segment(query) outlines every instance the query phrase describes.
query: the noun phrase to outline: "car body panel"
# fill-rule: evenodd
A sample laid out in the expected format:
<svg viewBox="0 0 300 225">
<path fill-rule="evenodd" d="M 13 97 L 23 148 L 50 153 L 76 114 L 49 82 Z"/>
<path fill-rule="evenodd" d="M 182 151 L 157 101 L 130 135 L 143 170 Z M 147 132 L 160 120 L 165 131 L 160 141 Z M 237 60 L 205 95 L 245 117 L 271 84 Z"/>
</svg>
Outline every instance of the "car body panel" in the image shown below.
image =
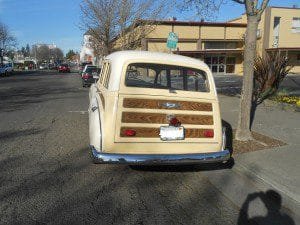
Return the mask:
<svg viewBox="0 0 300 225">
<path fill-rule="evenodd" d="M 186 57 L 161 53 L 153 53 L 138 51 L 126 51 L 114 53 L 104 60 L 100 77 L 97 84 L 93 85 L 90 94 L 90 103 L 96 99 L 99 103 L 99 111 L 101 127 L 101 149 L 95 150 L 103 153 L 120 154 L 141 154 L 145 155 L 170 154 L 183 154 L 212 153 L 221 151 L 223 146 L 222 137 L 222 129 L 219 105 L 214 82 L 212 75 L 207 65 L 200 61 Z M 209 91 L 205 92 L 185 91 L 177 90 L 173 92 L 167 89 L 158 89 L 135 87 L 129 87 L 125 85 L 125 75 L 128 64 L 135 62 L 142 62 L 173 65 L 178 65 L 203 70 L 207 75 L 207 79 L 209 83 Z M 162 141 L 159 135 L 159 128 L 162 126 L 168 126 L 168 121 L 166 118 L 170 115 L 174 115 L 182 120 L 182 126 L 184 127 L 186 136 L 184 140 Z M 136 129 L 139 134 L 134 137 L 129 137 L 122 135 L 122 130 L 129 128 Z M 161 107 L 160 104 L 179 104 L 180 108 L 171 108 Z M 213 130 L 213 137 L 203 137 L 203 130 Z M 94 113 L 90 104 L 89 113 Z"/>
</svg>

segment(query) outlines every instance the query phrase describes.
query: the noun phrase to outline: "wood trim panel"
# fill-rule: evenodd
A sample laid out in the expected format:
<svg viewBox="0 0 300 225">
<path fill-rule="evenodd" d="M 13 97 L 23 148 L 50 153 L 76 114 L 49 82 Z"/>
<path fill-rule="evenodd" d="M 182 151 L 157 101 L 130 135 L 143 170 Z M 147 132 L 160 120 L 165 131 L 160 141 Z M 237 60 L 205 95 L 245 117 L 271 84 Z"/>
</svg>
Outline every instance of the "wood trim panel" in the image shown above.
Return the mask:
<svg viewBox="0 0 300 225">
<path fill-rule="evenodd" d="M 141 123 L 168 124 L 169 122 L 167 119 L 167 114 L 151 113 L 143 113 L 127 112 L 123 112 L 122 115 L 122 122 L 125 123 Z M 176 118 L 183 124 L 205 125 L 213 125 L 213 116 L 209 115 L 193 115 L 175 114 Z"/>
<path fill-rule="evenodd" d="M 142 99 L 134 98 L 124 98 L 123 103 L 123 107 L 126 108 L 141 108 L 154 109 L 158 109 L 175 110 L 171 108 L 167 108 L 162 105 L 164 103 L 174 103 L 179 104 L 180 107 L 176 108 L 176 110 L 180 110 L 201 111 L 212 111 L 212 104 L 210 103 L 199 102 L 183 101 L 163 100 Z"/>
<path fill-rule="evenodd" d="M 121 127 L 120 132 L 120 137 L 127 138 L 159 138 L 160 129 L 159 128 L 155 128 L 137 127 Z M 206 138 L 208 137 L 204 137 L 204 131 L 213 131 L 213 129 L 185 129 L 185 138 Z M 136 135 L 134 136 L 129 137 L 124 135 L 124 131 L 128 129 L 132 129 L 136 131 Z M 212 138 L 214 137 L 209 137 Z"/>
</svg>

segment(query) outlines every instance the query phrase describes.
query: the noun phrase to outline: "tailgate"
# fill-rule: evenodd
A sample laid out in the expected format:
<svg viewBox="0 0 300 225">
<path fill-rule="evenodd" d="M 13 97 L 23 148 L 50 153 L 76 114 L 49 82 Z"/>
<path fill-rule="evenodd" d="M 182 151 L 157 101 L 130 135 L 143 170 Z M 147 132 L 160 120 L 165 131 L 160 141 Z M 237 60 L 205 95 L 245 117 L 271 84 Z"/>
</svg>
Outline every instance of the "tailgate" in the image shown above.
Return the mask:
<svg viewBox="0 0 300 225">
<path fill-rule="evenodd" d="M 146 143 L 166 143 L 170 142 L 189 143 L 219 143 L 221 139 L 221 126 L 219 105 L 217 100 L 198 99 L 186 98 L 175 98 L 163 96 L 154 96 L 132 95 L 120 94 L 118 102 L 118 111 L 116 121 L 115 138 L 115 142 Z M 182 140 L 162 141 L 160 137 L 160 127 L 169 125 L 169 116 L 175 116 L 184 128 L 185 134 L 185 138 Z M 135 130 L 135 136 L 126 136 L 126 130 Z M 207 132 L 214 135 L 207 137 Z"/>
</svg>

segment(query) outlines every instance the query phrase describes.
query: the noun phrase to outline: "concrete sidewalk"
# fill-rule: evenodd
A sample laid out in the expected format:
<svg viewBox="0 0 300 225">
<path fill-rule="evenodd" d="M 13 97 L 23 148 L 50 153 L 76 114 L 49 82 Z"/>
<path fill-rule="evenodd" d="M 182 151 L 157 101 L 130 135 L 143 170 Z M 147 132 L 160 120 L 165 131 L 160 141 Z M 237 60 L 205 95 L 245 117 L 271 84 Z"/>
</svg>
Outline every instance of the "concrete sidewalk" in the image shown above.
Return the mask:
<svg viewBox="0 0 300 225">
<path fill-rule="evenodd" d="M 279 192 L 282 196 L 283 206 L 289 209 L 295 214 L 295 218 L 299 219 L 300 211 L 300 162 L 300 113 L 289 110 L 283 110 L 278 104 L 262 104 L 258 109 L 256 113 L 253 128 L 252 130 L 280 140 L 288 144 L 287 145 L 277 148 L 270 149 L 241 154 L 234 157 L 235 163 L 233 169 L 236 173 L 240 173 L 250 179 L 259 189 L 264 190 L 273 189 Z M 230 97 L 219 95 L 222 117 L 226 121 L 235 129 L 237 123 L 239 104 L 239 98 L 235 97 Z"/>
</svg>

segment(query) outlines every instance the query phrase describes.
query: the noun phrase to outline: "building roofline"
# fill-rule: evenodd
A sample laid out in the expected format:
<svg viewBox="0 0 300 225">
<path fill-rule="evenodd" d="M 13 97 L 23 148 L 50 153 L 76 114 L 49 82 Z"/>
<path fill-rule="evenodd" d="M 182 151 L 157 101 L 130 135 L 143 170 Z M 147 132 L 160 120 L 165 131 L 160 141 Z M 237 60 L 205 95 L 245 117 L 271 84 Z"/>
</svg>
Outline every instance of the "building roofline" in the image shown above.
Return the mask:
<svg viewBox="0 0 300 225">
<path fill-rule="evenodd" d="M 275 8 L 288 9 L 298 9 L 299 11 L 300 8 L 298 7 L 290 7 L 276 6 L 270 6 L 267 8 Z"/>
<path fill-rule="evenodd" d="M 245 51 L 242 49 L 206 49 L 202 50 L 188 51 L 173 51 L 173 53 L 183 55 L 200 54 L 211 53 L 209 54 L 216 53 L 214 54 L 227 53 L 242 53 Z"/>
<path fill-rule="evenodd" d="M 223 27 L 221 26 L 230 27 L 245 27 L 248 25 L 245 23 L 238 23 L 220 22 L 214 22 L 196 21 L 176 21 L 160 20 L 156 20 L 154 21 L 148 21 L 151 22 L 157 25 L 171 25 L 188 26 L 210 26 L 219 27 L 217 26 Z"/>
<path fill-rule="evenodd" d="M 234 18 L 233 18 L 225 22 L 228 22 L 226 23 L 230 22 L 231 23 L 233 21 L 237 20 L 242 19 L 242 16 Z"/>
</svg>

